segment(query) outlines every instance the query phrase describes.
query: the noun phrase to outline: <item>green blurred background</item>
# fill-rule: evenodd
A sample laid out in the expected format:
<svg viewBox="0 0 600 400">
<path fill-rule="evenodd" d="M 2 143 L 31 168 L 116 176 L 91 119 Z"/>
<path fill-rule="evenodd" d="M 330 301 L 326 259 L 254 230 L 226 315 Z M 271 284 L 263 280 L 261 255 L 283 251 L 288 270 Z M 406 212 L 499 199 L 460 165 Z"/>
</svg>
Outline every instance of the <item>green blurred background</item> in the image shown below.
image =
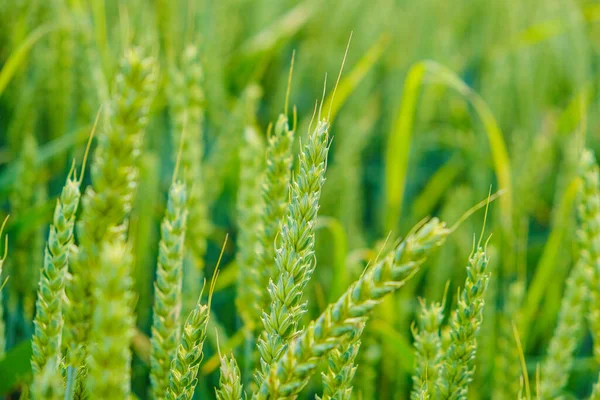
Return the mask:
<svg viewBox="0 0 600 400">
<path fill-rule="evenodd" d="M 333 137 L 317 235 L 318 266 L 308 291 L 312 319 L 352 281 L 381 249 L 392 244 L 422 218 L 434 214 L 451 224 L 492 190 L 506 189 L 503 196 L 492 205 L 487 226 L 494 274 L 479 344 L 477 374 L 470 396 L 489 399 L 502 381 L 501 353 L 515 344 L 506 338 L 506 324 L 516 320 L 532 380 L 554 328 L 565 279 L 577 250 L 574 243 L 573 180 L 582 143 L 598 149 L 598 70 L 600 39 L 600 3 L 591 1 L 543 0 L 300 1 L 244 0 L 201 1 L 169 0 L 5 0 L 0 5 L 0 213 L 11 214 L 8 230 L 10 245 L 7 272 L 41 265 L 43 245 L 54 205 L 74 156 L 80 159 L 97 110 L 109 97 L 119 58 L 130 45 L 140 45 L 160 60 L 162 81 L 153 108 L 141 163 L 141 175 L 130 237 L 134 245 L 139 330 L 134 345 L 134 393 L 143 398 L 147 380 L 147 344 L 159 226 L 173 169 L 171 134 L 173 125 L 164 88 L 170 65 L 177 64 L 187 44 L 197 45 L 204 64 L 206 106 L 204 167 L 212 227 L 205 273 L 211 274 L 226 233 L 230 235 L 213 305 L 221 346 L 234 349 L 243 360 L 241 322 L 234 306 L 235 290 L 236 196 L 239 172 L 238 151 L 244 126 L 255 124 L 263 134 L 283 109 L 292 51 L 296 58 L 289 102 L 297 107 L 299 137 L 305 135 L 316 100 L 321 98 L 326 73 L 327 93 L 331 94 L 351 31 L 353 36 L 334 106 Z M 408 394 L 413 360 L 410 327 L 420 297 L 441 301 L 447 280 L 452 295 L 462 283 L 473 239 L 482 229 L 483 211 L 466 220 L 409 285 L 380 307 L 365 333 L 355 385 L 356 397 L 385 399 Z M 8 394 L 29 369 L 27 341 L 31 332 L 27 322 L 6 304 L 8 355 L 0 364 L 0 390 Z M 589 392 L 599 366 L 591 358 L 591 339 L 582 340 L 568 390 L 577 397 Z M 218 377 L 215 336 L 212 332 L 198 392 L 211 394 Z M 30 168 L 24 174 L 17 165 L 26 159 Z"/>
</svg>

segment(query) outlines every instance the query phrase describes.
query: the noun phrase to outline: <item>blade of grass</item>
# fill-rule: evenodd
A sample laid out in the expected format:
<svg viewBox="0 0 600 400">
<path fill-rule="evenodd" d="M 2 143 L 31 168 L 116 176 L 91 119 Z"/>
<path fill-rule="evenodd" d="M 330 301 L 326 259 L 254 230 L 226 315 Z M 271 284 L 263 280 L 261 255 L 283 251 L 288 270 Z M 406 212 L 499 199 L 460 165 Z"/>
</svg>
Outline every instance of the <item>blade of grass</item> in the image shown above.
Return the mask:
<svg viewBox="0 0 600 400">
<path fill-rule="evenodd" d="M 454 89 L 474 108 L 482 123 L 490 146 L 494 170 L 499 184 L 499 189 L 507 192 L 500 200 L 502 219 L 506 231 L 510 232 L 511 219 L 512 213 L 511 168 L 506 146 L 502 133 L 490 109 L 483 99 L 460 79 L 456 74 L 446 67 L 436 62 L 428 60 L 415 63 L 408 72 L 402 95 L 402 100 L 396 120 L 389 135 L 385 163 L 386 167 L 385 178 L 386 189 L 385 226 L 385 231 L 393 231 L 397 226 L 401 215 L 408 165 L 410 148 L 414 127 L 415 112 L 421 86 L 425 84 L 425 77 Z"/>
<path fill-rule="evenodd" d="M 241 46 L 239 50 L 234 53 L 242 59 L 248 58 L 267 53 L 275 49 L 277 45 L 286 39 L 291 37 L 303 28 L 317 10 L 317 2 L 310 0 L 306 0 L 293 8 L 259 33 L 247 39 Z"/>
</svg>

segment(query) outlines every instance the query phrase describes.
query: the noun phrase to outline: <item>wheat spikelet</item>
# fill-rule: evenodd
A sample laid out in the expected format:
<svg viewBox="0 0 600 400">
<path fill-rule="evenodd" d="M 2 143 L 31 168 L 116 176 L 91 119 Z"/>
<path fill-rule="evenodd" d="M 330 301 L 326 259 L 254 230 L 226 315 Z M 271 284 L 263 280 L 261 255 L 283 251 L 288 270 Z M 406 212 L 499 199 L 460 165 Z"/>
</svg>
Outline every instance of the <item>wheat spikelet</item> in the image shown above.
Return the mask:
<svg viewBox="0 0 600 400">
<path fill-rule="evenodd" d="M 600 183 L 599 170 L 593 153 L 589 150 L 585 150 L 580 161 L 580 174 L 583 183 L 578 208 L 578 214 L 580 222 L 580 226 L 577 233 L 580 244 L 580 259 L 587 265 L 590 280 L 587 282 L 589 294 L 589 307 L 587 313 L 587 317 L 594 343 L 594 357 L 600 361 L 600 249 L 596 246 L 600 236 Z"/>
</svg>

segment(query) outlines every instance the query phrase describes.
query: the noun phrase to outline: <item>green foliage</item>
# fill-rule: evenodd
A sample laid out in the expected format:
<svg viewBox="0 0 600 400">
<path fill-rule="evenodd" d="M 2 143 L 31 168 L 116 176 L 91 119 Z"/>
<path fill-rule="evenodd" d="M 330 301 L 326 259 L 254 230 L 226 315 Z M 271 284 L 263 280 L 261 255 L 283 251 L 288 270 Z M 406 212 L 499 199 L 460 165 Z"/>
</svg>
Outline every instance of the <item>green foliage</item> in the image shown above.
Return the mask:
<svg viewBox="0 0 600 400">
<path fill-rule="evenodd" d="M 273 399 L 464 399 L 599 398 L 600 326 L 600 179 L 595 158 L 600 105 L 597 63 L 600 5 L 587 1 L 555 0 L 466 2 L 362 0 L 144 1 L 0 1 L 0 220 L 10 214 L 6 227 L 7 247 L 0 243 L 0 398 Z M 69 172 L 70 160 L 80 156 L 95 114 L 101 122 L 85 177 Z M 489 247 L 472 246 L 472 236 L 484 222 L 491 235 Z M 204 276 L 215 275 L 208 298 L 202 295 Z M 490 188 L 494 194 L 486 218 L 480 209 Z"/>
</svg>

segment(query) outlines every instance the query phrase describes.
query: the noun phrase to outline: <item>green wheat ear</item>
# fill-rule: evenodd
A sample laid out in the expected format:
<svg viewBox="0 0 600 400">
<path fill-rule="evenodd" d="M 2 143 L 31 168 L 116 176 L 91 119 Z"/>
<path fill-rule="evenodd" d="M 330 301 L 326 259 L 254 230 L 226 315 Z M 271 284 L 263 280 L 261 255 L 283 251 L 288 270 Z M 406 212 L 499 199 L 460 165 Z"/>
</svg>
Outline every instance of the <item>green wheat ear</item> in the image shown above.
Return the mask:
<svg viewBox="0 0 600 400">
<path fill-rule="evenodd" d="M 173 131 L 173 143 L 179 144 L 183 142 L 181 153 L 181 169 L 183 178 L 186 185 L 190 189 L 189 204 L 190 209 L 189 216 L 191 224 L 189 234 L 189 241 L 192 251 L 197 258 L 202 259 L 206 250 L 206 239 L 208 226 L 206 204 L 204 200 L 204 189 L 202 161 L 204 154 L 204 131 L 203 124 L 204 116 L 205 98 L 202 85 L 204 76 L 197 48 L 193 46 L 188 46 L 183 53 L 182 62 L 182 71 L 173 71 L 176 92 L 171 95 L 175 118 L 175 127 Z M 185 130 L 185 137 L 181 136 Z"/>
<path fill-rule="evenodd" d="M 416 363 L 414 375 L 412 376 L 413 384 L 413 388 L 411 392 L 411 399 L 414 400 L 424 398 L 430 398 L 434 390 L 434 384 L 436 381 L 441 367 L 442 349 L 440 330 L 443 319 L 444 302 L 428 304 L 425 300 L 421 300 L 421 310 L 418 316 L 418 323 L 413 325 L 411 329 L 413 333 L 416 358 Z"/>
<path fill-rule="evenodd" d="M 161 226 L 161 240 L 159 244 L 159 250 L 157 274 L 154 286 L 155 290 L 151 344 L 151 363 L 150 380 L 152 388 L 152 398 L 161 399 L 169 386 L 169 376 L 171 363 L 180 339 L 181 324 L 180 317 L 182 302 L 182 267 L 187 219 L 187 204 L 186 186 L 181 182 L 174 181 L 170 188 L 167 207 Z"/>
<path fill-rule="evenodd" d="M 99 272 L 97 276 L 93 293 L 93 300 L 95 305 L 90 336 L 89 355 L 87 361 L 89 372 L 87 378 L 87 390 L 95 397 L 102 399 L 126 399 L 130 395 L 131 363 L 131 352 L 130 347 L 135 321 L 133 313 L 133 307 L 135 299 L 131 274 L 132 259 L 130 250 L 122 240 L 118 240 L 112 243 L 106 243 L 103 247 L 100 259 Z"/>
<path fill-rule="evenodd" d="M 221 356 L 220 375 L 219 386 L 215 390 L 216 396 L 218 400 L 241 400 L 243 397 L 243 386 L 241 383 L 241 376 L 240 371 L 234 356 L 231 353 L 230 355 Z"/>
<path fill-rule="evenodd" d="M 263 383 L 269 375 L 269 366 L 273 363 L 277 362 L 290 340 L 297 332 L 297 325 L 300 319 L 306 312 L 306 303 L 302 301 L 302 294 L 312 275 L 316 266 L 314 251 L 314 229 L 318 210 L 321 191 L 325 178 L 329 145 L 329 123 L 322 119 L 310 135 L 308 141 L 299 157 L 299 171 L 291 185 L 291 199 L 286 216 L 281 228 L 281 242 L 276 252 L 275 261 L 278 271 L 278 277 L 270 283 L 268 289 L 271 299 L 270 312 L 264 312 L 262 317 L 265 333 L 259 340 L 258 347 L 262 358 L 260 371 L 257 371 L 256 378 L 259 384 Z"/>
<path fill-rule="evenodd" d="M 352 382 L 356 372 L 357 367 L 355 361 L 360 348 L 360 340 L 364 327 L 359 326 L 355 331 L 351 332 L 339 346 L 331 351 L 328 358 L 328 367 L 326 372 L 322 373 L 323 387 L 324 385 L 322 400 L 350 400 L 353 389 Z"/>
<path fill-rule="evenodd" d="M 65 397 L 65 390 L 62 377 L 60 373 L 60 367 L 54 359 L 48 361 L 38 373 L 38 376 L 32 385 L 31 394 L 32 399 L 57 400 L 63 400 Z"/>
<path fill-rule="evenodd" d="M 329 305 L 317 320 L 313 321 L 284 349 L 279 361 L 270 366 L 268 378 L 263 381 L 258 392 L 254 394 L 254 399 L 260 399 L 294 397 L 304 388 L 322 360 L 335 348 L 347 340 L 347 336 L 360 329 L 374 308 L 386 296 L 403 286 L 408 279 L 412 278 L 431 250 L 441 245 L 451 231 L 438 218 L 434 218 L 414 228 L 413 232 L 380 262 L 367 269 L 360 279 L 352 284 L 336 303 Z"/>
<path fill-rule="evenodd" d="M 225 246 L 225 240 L 210 286 L 208 300 L 208 304 L 204 306 L 201 302 L 202 292 L 200 294 L 196 307 L 188 316 L 181 335 L 180 342 L 176 350 L 174 358 L 171 364 L 169 379 L 169 386 L 165 394 L 166 400 L 192 400 L 197 382 L 197 377 L 200 364 L 203 358 L 203 348 L 207 333 L 207 327 L 210 315 L 210 310 L 219 267 Z"/>
<path fill-rule="evenodd" d="M 190 256 L 191 265 L 185 262 L 184 274 L 187 274 L 184 284 L 183 312 L 187 314 L 195 307 L 201 284 L 204 267 L 204 260 L 207 244 L 207 238 L 211 229 L 206 198 L 206 184 L 203 159 L 204 155 L 204 120 L 205 98 L 203 87 L 204 75 L 198 49 L 190 45 L 183 52 L 180 69 L 173 67 L 170 71 L 171 82 L 167 87 L 167 97 L 173 118 L 174 126 L 172 130 L 173 158 L 179 157 L 177 149 L 181 143 L 180 167 L 182 178 L 188 190 L 188 227 L 186 235 L 186 247 Z"/>
<path fill-rule="evenodd" d="M 257 248 L 258 232 L 261 226 L 261 215 L 264 208 L 260 192 L 263 177 L 264 151 L 264 144 L 256 129 L 247 126 L 244 133 L 244 142 L 240 149 L 240 178 L 237 205 L 238 234 L 236 259 L 238 267 L 238 280 L 236 304 L 246 326 L 256 327 L 260 322 L 261 300 L 264 290 L 260 276 L 262 266 L 258 263 Z"/>
<path fill-rule="evenodd" d="M 593 154 L 587 150 L 582 153 L 580 164 L 580 174 L 583 184 L 578 206 L 578 211 L 580 219 L 580 226 L 577 233 L 581 248 L 580 257 L 573 267 L 567 279 L 558 317 L 557 324 L 549 344 L 547 355 L 542 365 L 540 386 L 542 398 L 553 398 L 558 396 L 567 383 L 573 364 L 575 350 L 584 333 L 585 316 L 593 297 L 596 271 L 595 240 L 598 230 L 599 212 L 598 169 Z M 594 322 L 590 321 L 592 327 Z"/>
<path fill-rule="evenodd" d="M 457 305 L 450 322 L 450 342 L 441 360 L 441 368 L 436 384 L 437 393 L 436 398 L 443 399 L 466 399 L 468 387 L 472 380 L 475 366 L 474 364 L 477 346 L 476 337 L 482 323 L 485 294 L 489 282 L 488 259 L 485 248 L 479 247 L 470 256 L 467 268 L 467 276 L 464 288 L 459 296 Z"/>
<path fill-rule="evenodd" d="M 580 162 L 580 174 L 583 185 L 578 206 L 578 214 L 580 225 L 577 234 L 580 245 L 580 258 L 586 265 L 590 274 L 588 283 L 589 297 L 589 308 L 587 316 L 594 344 L 594 355 L 597 361 L 600 361 L 600 261 L 600 249 L 596 246 L 600 236 L 600 178 L 598 165 L 592 151 L 585 149 Z"/>
<path fill-rule="evenodd" d="M 74 178 L 74 170 L 72 170 L 68 177 L 60 197 L 57 202 L 45 252 L 44 262 L 41 272 L 36 307 L 36 315 L 34 321 L 35 330 L 32 340 L 32 368 L 35 382 L 47 363 L 51 361 L 56 366 L 61 358 L 61 343 L 63 324 L 63 316 L 62 312 L 64 296 L 64 291 L 67 272 L 70 247 L 73 241 L 73 234 L 75 219 L 80 197 L 80 181 Z"/>
<path fill-rule="evenodd" d="M 179 345 L 176 350 L 175 356 L 171 365 L 169 379 L 169 386 L 166 392 L 166 399 L 171 400 L 192 399 L 197 381 L 197 377 L 199 366 L 203 358 L 203 347 L 206 336 L 207 327 L 210 311 L 208 306 L 202 305 L 199 300 L 197 306 L 189 315 L 184 326 Z"/>
<path fill-rule="evenodd" d="M 275 264 L 276 250 L 275 242 L 288 206 L 290 177 L 293 162 L 292 149 L 294 138 L 294 132 L 289 128 L 288 119 L 285 115 L 281 114 L 278 119 L 273 133 L 268 139 L 268 144 L 266 150 L 266 164 L 264 180 L 261 190 L 264 207 L 261 214 L 261 223 L 258 227 L 258 235 L 257 262 L 260 282 L 256 285 L 260 287 L 260 294 L 255 303 L 260 315 L 260 311 L 268 308 L 270 300 L 269 296 L 265 293 L 264 288 L 268 287 L 269 279 L 277 275 L 277 269 Z"/>
<path fill-rule="evenodd" d="M 116 237 L 125 235 L 138 179 L 138 160 L 140 156 L 151 105 L 156 88 L 157 74 L 156 62 L 151 58 L 144 57 L 140 49 L 135 48 L 127 52 L 120 65 L 120 71 L 116 76 L 112 99 L 109 109 L 108 125 L 102 133 L 98 135 L 98 143 L 91 168 L 91 186 L 88 186 L 82 198 L 82 213 L 76 229 L 80 247 L 72 247 L 71 278 L 66 287 L 69 305 L 65 314 L 65 340 L 69 344 L 68 361 L 70 366 L 78 368 L 84 364 L 86 356 L 85 348 L 88 341 L 91 317 L 94 308 L 93 301 L 93 276 L 98 273 L 100 265 L 99 259 L 102 246 L 105 241 L 114 241 Z"/>
</svg>

